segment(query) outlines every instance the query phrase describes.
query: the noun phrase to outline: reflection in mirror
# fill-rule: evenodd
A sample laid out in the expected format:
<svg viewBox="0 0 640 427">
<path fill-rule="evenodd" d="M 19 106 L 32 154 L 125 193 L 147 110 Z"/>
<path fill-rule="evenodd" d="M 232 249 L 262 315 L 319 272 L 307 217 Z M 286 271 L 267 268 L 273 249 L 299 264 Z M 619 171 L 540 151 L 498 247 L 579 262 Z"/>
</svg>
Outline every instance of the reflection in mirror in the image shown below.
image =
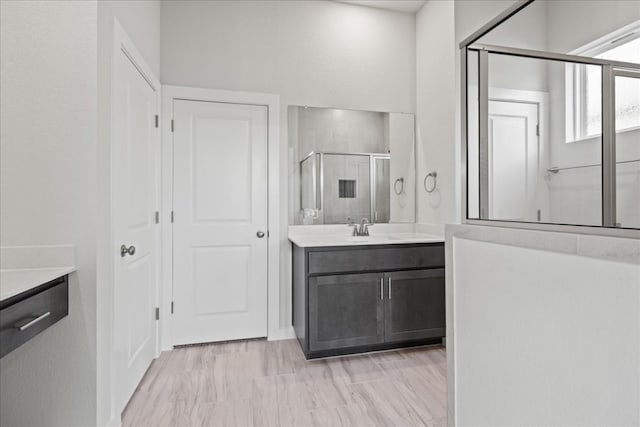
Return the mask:
<svg viewBox="0 0 640 427">
<path fill-rule="evenodd" d="M 342 224 L 352 222 L 358 223 L 365 219 L 369 223 L 413 222 L 415 218 L 415 190 L 414 119 L 412 114 L 376 112 L 292 106 L 289 110 L 289 127 L 290 149 L 294 157 L 291 195 L 290 200 L 294 207 L 291 214 L 291 224 Z"/>
</svg>

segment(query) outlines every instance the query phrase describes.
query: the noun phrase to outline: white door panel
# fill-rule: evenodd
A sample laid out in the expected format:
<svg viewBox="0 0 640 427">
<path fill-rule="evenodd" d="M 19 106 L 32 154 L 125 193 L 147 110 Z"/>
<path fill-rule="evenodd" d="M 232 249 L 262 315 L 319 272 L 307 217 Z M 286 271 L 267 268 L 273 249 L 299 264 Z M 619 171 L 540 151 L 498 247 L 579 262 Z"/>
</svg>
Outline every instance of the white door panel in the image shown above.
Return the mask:
<svg viewBox="0 0 640 427">
<path fill-rule="evenodd" d="M 116 245 L 113 249 L 115 257 L 114 280 L 114 335 L 116 408 L 123 409 L 154 357 L 156 349 L 155 305 L 157 284 L 156 269 L 157 240 L 154 216 L 157 206 L 158 184 L 157 157 L 159 146 L 159 135 L 154 122 L 157 111 L 157 93 L 123 52 L 119 51 L 115 58 L 113 126 L 114 202 L 114 234 Z M 135 246 L 135 254 L 120 256 L 120 245 Z"/>
<path fill-rule="evenodd" d="M 537 216 L 536 193 L 540 177 L 540 148 L 536 128 L 538 124 L 538 104 L 490 100 L 489 105 L 489 157 L 488 161 L 489 171 L 489 217 L 496 220 L 535 221 Z"/>
<path fill-rule="evenodd" d="M 175 100 L 173 105 L 174 125 L 174 229 L 173 257 L 174 261 L 174 296 L 173 345 L 267 336 L 267 202 L 268 198 L 267 175 L 267 107 L 261 106 L 197 101 Z M 266 233 L 264 239 L 257 236 L 259 231 Z"/>
</svg>

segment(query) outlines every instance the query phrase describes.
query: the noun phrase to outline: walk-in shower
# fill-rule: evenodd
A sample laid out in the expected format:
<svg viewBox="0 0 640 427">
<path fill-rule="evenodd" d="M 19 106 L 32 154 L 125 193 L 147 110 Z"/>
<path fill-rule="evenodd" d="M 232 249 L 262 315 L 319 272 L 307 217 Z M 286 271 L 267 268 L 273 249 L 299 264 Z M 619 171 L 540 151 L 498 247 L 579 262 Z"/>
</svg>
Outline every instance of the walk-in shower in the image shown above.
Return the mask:
<svg viewBox="0 0 640 427">
<path fill-rule="evenodd" d="M 463 127 L 466 180 L 466 220 L 472 223 L 499 222 L 505 226 L 527 223 L 550 224 L 549 229 L 558 229 L 556 225 L 572 225 L 640 229 L 640 20 L 631 14 L 619 14 L 606 20 L 585 24 L 579 16 L 602 16 L 604 4 L 611 10 L 617 2 L 550 2 L 536 0 L 520 2 L 521 10 L 511 9 L 512 15 L 461 42 L 463 89 Z"/>
</svg>

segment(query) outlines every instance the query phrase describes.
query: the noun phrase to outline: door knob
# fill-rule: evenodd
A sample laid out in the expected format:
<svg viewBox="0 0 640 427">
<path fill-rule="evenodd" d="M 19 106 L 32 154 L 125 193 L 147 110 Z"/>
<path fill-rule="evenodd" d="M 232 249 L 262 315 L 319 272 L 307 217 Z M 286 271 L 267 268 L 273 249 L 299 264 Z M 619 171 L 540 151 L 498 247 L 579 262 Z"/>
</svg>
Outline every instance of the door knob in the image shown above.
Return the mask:
<svg viewBox="0 0 640 427">
<path fill-rule="evenodd" d="M 263 238 L 265 235 L 266 234 L 262 231 L 258 231 L 256 234 L 258 238 Z"/>
<path fill-rule="evenodd" d="M 134 255 L 136 250 L 134 245 L 133 247 L 133 245 L 128 248 L 127 247 L 126 245 L 122 245 L 120 249 L 120 251 L 121 257 L 125 257 L 128 254 L 132 256 Z"/>
</svg>

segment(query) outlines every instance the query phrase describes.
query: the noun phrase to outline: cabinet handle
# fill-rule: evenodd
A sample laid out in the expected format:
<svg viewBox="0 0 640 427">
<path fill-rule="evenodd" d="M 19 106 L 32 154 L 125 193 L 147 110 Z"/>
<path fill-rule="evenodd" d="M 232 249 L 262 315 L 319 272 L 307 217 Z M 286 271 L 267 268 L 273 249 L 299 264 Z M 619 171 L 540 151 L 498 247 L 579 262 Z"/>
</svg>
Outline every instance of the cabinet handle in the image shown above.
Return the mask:
<svg viewBox="0 0 640 427">
<path fill-rule="evenodd" d="M 24 322 L 20 322 L 14 325 L 15 328 L 21 330 L 19 331 L 23 331 L 36 324 L 37 323 L 50 315 L 50 312 L 47 312 L 25 323 Z"/>
<path fill-rule="evenodd" d="M 392 281 L 390 275 L 388 278 L 388 298 L 390 301 L 391 297 L 391 293 Z"/>
<path fill-rule="evenodd" d="M 383 277 L 380 277 L 380 299 L 382 300 L 384 299 L 383 290 L 384 284 L 383 279 L 384 281 Z"/>
</svg>

